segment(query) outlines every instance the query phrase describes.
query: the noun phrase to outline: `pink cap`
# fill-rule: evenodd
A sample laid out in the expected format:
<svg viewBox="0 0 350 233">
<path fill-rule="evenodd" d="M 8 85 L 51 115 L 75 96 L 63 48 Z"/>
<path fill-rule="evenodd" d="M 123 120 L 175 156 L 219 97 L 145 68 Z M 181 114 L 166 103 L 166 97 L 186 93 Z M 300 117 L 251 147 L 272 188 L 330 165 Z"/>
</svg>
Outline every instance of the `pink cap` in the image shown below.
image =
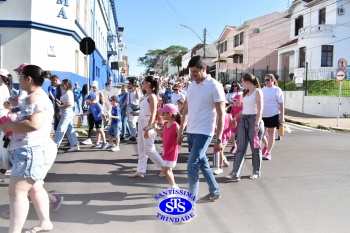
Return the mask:
<svg viewBox="0 0 350 233">
<path fill-rule="evenodd" d="M 176 114 L 178 113 L 178 109 L 174 104 L 168 103 L 170 104 L 165 104 L 162 108 L 158 109 L 158 112 L 163 113 L 168 112 L 166 113 Z"/>
<path fill-rule="evenodd" d="M 19 66 L 19 67 L 14 69 L 13 71 L 18 72 L 20 72 L 25 66 L 30 65 L 28 63 L 24 63 L 20 65 Z"/>
<path fill-rule="evenodd" d="M 240 94 L 236 94 L 233 99 L 234 100 L 242 100 L 243 98 L 244 97 Z"/>
</svg>

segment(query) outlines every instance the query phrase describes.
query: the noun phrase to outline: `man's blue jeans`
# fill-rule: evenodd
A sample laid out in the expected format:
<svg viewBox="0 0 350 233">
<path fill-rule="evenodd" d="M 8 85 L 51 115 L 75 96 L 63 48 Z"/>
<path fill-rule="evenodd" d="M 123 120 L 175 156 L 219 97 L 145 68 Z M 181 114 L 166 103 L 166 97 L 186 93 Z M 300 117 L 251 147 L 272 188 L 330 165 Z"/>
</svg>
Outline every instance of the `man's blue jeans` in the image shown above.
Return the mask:
<svg viewBox="0 0 350 233">
<path fill-rule="evenodd" d="M 126 111 L 122 111 L 121 114 L 121 122 L 122 124 L 121 137 L 125 137 L 127 132 L 129 132 L 130 135 L 130 131 L 128 123 L 128 116 L 126 115 Z"/>
<path fill-rule="evenodd" d="M 76 111 L 77 109 L 79 114 L 82 113 L 82 99 L 74 99 L 74 106 L 73 110 L 75 114 Z"/>
<path fill-rule="evenodd" d="M 207 135 L 199 134 L 192 134 L 188 133 L 187 136 L 188 140 L 188 144 L 191 151 L 189 155 L 187 168 L 188 170 L 189 188 L 189 192 L 197 198 L 198 194 L 199 182 L 199 171 L 200 169 L 209 187 L 209 192 L 214 195 L 220 194 L 220 189 L 219 191 L 218 185 L 208 163 L 206 155 L 206 151 L 211 141 L 212 137 Z"/>
</svg>

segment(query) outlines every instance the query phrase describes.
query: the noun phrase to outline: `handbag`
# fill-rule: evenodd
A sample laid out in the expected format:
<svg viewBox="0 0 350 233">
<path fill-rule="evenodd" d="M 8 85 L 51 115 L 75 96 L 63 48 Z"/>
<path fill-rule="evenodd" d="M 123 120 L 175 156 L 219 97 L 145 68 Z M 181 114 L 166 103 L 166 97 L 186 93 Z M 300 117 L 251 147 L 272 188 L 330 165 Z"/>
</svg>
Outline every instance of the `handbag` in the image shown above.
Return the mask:
<svg viewBox="0 0 350 233">
<path fill-rule="evenodd" d="M 10 155 L 8 151 L 8 148 L 3 147 L 3 145 L 0 145 L 0 168 L 4 169 L 5 170 L 9 170 L 13 167 L 12 166 L 10 162 Z M 4 138 L 4 134 L 1 130 L 0 137 L 0 139 L 2 139 Z"/>
<path fill-rule="evenodd" d="M 136 104 L 130 103 L 130 108 L 134 111 L 132 112 L 139 111 L 140 110 L 140 106 Z"/>
</svg>

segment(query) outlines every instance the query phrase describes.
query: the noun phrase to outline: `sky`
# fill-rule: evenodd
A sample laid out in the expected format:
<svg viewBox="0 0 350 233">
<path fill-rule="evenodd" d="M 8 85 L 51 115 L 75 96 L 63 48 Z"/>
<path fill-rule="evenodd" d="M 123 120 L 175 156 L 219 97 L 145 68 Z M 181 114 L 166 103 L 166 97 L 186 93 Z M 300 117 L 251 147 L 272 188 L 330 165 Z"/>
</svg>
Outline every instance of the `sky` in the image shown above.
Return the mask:
<svg viewBox="0 0 350 233">
<path fill-rule="evenodd" d="M 179 45 L 190 49 L 202 41 L 195 34 L 203 38 L 203 29 L 206 28 L 207 32 L 207 43 L 210 44 L 217 40 L 226 26 L 238 26 L 251 19 L 274 12 L 282 12 L 291 4 L 293 0 L 219 0 L 215 1 L 205 0 L 115 0 L 119 27 L 124 27 L 124 43 L 126 47 L 123 51 L 123 56 L 128 56 L 129 64 L 129 75 L 139 75 L 145 71 L 145 67 L 139 66 L 137 62 L 138 58 L 144 56 L 148 50 L 164 49 L 172 45 Z M 193 31 L 180 25 L 182 24 L 193 29 Z"/>
</svg>

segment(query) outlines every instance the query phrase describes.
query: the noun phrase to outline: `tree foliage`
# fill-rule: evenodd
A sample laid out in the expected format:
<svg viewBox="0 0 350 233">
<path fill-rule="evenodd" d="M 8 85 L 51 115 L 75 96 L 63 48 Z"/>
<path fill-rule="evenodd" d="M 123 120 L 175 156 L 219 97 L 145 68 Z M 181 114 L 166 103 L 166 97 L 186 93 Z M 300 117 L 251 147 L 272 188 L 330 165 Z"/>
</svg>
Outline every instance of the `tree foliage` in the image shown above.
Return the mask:
<svg viewBox="0 0 350 233">
<path fill-rule="evenodd" d="M 139 57 L 138 60 L 137 59 L 139 65 L 145 67 L 147 71 L 148 70 L 151 68 L 155 67 L 157 60 L 159 57 L 160 56 L 168 53 L 173 51 L 176 52 L 184 52 L 189 50 L 185 47 L 178 45 L 172 45 L 163 50 L 159 49 L 155 50 L 148 50 L 144 57 Z"/>
<path fill-rule="evenodd" d="M 182 56 L 181 54 L 177 54 L 175 55 L 174 55 L 170 61 L 170 63 L 172 66 L 176 66 L 178 68 L 178 72 L 179 70 L 182 65 Z"/>
</svg>

